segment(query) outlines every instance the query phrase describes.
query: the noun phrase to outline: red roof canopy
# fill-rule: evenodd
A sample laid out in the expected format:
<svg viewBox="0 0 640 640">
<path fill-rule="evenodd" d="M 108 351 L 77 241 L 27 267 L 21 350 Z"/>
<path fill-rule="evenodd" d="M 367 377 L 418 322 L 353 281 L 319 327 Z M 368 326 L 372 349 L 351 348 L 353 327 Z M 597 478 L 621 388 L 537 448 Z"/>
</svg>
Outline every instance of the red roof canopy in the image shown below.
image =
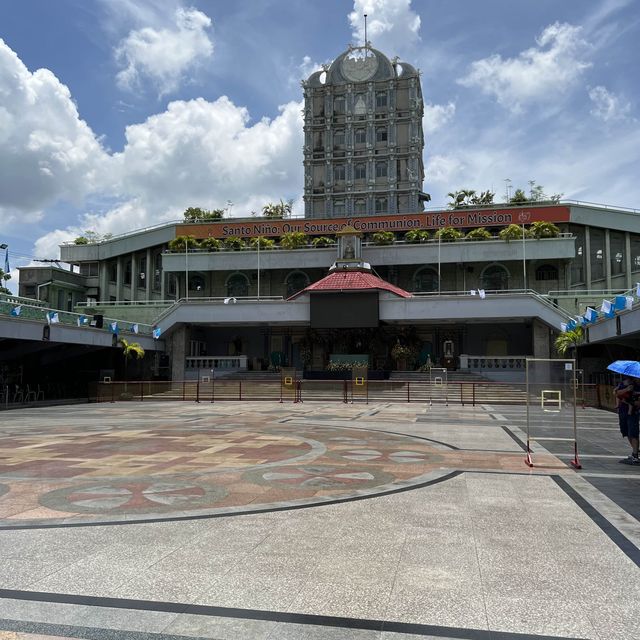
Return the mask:
<svg viewBox="0 0 640 640">
<path fill-rule="evenodd" d="M 388 291 L 400 297 L 406 298 L 411 297 L 410 293 L 385 281 L 369 272 L 346 270 L 337 270 L 330 273 L 325 277 L 293 295 L 289 299 L 293 299 L 307 292 L 332 291 L 364 291 L 377 290 Z"/>
</svg>

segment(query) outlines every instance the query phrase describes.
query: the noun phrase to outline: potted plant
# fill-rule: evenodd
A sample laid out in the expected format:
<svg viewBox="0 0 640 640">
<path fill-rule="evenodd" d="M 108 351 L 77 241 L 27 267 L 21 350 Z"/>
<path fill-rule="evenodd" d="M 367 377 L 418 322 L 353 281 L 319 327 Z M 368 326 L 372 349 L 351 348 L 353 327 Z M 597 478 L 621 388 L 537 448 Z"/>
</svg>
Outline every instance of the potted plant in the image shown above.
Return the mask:
<svg viewBox="0 0 640 640">
<path fill-rule="evenodd" d="M 443 242 L 454 242 L 464 237 L 464 233 L 456 228 L 450 227 L 444 227 L 436 232 L 435 237 Z"/>
<path fill-rule="evenodd" d="M 385 245 L 389 245 L 393 243 L 395 239 L 395 233 L 388 231 L 381 231 L 373 234 L 372 239 L 375 244 L 381 246 Z"/>
<path fill-rule="evenodd" d="M 258 249 L 258 247 L 262 250 L 269 250 L 274 249 L 276 244 L 274 239 L 268 238 L 260 236 L 261 237 L 257 237 L 251 238 L 250 242 L 250 246 L 254 249 Z"/>
<path fill-rule="evenodd" d="M 429 232 L 426 230 L 418 230 L 414 229 L 407 232 L 404 237 L 404 238 L 407 243 L 417 244 L 415 243 L 424 243 L 428 241 L 429 237 Z"/>
<path fill-rule="evenodd" d="M 168 242 L 168 247 L 171 251 L 180 252 L 178 253 L 184 252 L 188 249 L 195 249 L 199 247 L 199 242 L 194 236 L 188 235 L 178 236 L 172 240 Z"/>
<path fill-rule="evenodd" d="M 391 350 L 391 356 L 396 362 L 397 370 L 407 370 L 409 363 L 415 356 L 415 351 L 410 347 L 403 345 L 398 340 Z"/>
<path fill-rule="evenodd" d="M 200 241 L 200 248 L 205 250 L 211 252 L 219 251 L 223 245 L 222 241 L 216 238 L 210 237 L 204 239 Z"/>
<path fill-rule="evenodd" d="M 466 238 L 470 240 L 481 241 L 488 240 L 492 238 L 491 233 L 483 227 L 470 230 L 466 235 Z"/>
<path fill-rule="evenodd" d="M 320 236 L 315 238 L 311 242 L 312 246 L 316 248 L 328 247 L 335 244 L 335 239 L 331 237 L 325 236 Z"/>
<path fill-rule="evenodd" d="M 536 239 L 549 238 L 555 238 L 559 236 L 561 230 L 556 225 L 550 222 L 540 221 L 536 221 L 531 224 L 530 231 L 531 235 Z"/>
<path fill-rule="evenodd" d="M 237 237 L 229 237 L 224 240 L 225 247 L 231 250 L 235 251 L 239 251 L 245 248 L 246 244 L 243 238 Z"/>
<path fill-rule="evenodd" d="M 515 224 L 511 224 L 499 231 L 499 237 L 503 240 L 508 241 L 522 239 L 523 237 L 523 227 L 519 225 Z M 529 237 L 529 233 L 524 229 L 524 236 L 525 238 Z"/>
<path fill-rule="evenodd" d="M 282 235 L 280 239 L 280 245 L 283 249 L 292 250 L 298 249 L 305 246 L 308 241 L 306 234 L 299 232 L 287 232 Z"/>
</svg>

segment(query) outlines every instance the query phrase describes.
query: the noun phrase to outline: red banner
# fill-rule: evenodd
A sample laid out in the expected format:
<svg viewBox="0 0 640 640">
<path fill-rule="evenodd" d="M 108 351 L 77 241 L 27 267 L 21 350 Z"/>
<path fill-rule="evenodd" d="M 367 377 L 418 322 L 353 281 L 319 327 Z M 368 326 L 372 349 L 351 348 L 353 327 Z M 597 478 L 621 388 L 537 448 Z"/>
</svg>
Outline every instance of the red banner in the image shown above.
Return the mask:
<svg viewBox="0 0 640 640">
<path fill-rule="evenodd" d="M 570 218 L 570 210 L 568 206 L 560 205 L 551 206 L 468 209 L 446 210 L 435 212 L 424 212 L 413 214 L 401 214 L 382 216 L 358 216 L 325 219 L 313 218 L 267 219 L 269 218 L 229 219 L 213 223 L 185 223 L 176 225 L 176 234 L 193 236 L 199 239 L 210 237 L 216 238 L 270 236 L 279 236 L 288 232 L 301 232 L 307 235 L 332 235 L 349 225 L 364 233 L 371 233 L 379 231 L 396 231 L 403 232 L 414 229 L 439 229 L 443 227 L 467 228 L 508 226 L 510 224 L 529 224 L 536 221 L 555 222 L 568 222 Z"/>
</svg>

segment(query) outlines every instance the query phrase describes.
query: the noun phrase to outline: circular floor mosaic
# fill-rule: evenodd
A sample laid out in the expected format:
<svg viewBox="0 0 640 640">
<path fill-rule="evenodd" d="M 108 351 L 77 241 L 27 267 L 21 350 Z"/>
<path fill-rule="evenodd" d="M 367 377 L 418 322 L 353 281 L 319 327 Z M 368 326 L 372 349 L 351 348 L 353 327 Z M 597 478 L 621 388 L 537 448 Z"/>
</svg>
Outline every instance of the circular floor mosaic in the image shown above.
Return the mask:
<svg viewBox="0 0 640 640">
<path fill-rule="evenodd" d="M 210 514 L 317 503 L 357 496 L 378 494 L 443 474 L 444 460 L 451 451 L 439 444 L 424 439 L 378 431 L 314 425 L 271 424 L 233 427 L 217 425 L 213 423 L 188 426 L 165 425 L 88 429 L 11 433 L 9 448 L 0 438 L 0 480 L 7 484 L 0 484 L 0 525 L 61 521 L 143 520 L 158 517 Z"/>
</svg>

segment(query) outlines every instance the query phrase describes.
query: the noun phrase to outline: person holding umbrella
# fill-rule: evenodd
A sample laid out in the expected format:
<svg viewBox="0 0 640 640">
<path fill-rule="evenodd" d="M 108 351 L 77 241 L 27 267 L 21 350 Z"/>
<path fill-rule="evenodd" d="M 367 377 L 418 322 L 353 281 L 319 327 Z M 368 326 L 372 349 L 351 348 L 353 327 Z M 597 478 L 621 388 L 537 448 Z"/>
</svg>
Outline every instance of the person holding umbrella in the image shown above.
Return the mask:
<svg viewBox="0 0 640 640">
<path fill-rule="evenodd" d="M 619 462 L 632 465 L 640 465 L 639 453 L 640 419 L 640 386 L 637 379 L 640 375 L 640 363 L 635 361 L 617 361 L 606 367 L 611 370 L 623 375 L 622 381 L 614 388 L 614 394 L 617 400 L 617 405 L 620 429 L 623 437 L 627 437 L 632 449 L 631 455 Z"/>
</svg>

